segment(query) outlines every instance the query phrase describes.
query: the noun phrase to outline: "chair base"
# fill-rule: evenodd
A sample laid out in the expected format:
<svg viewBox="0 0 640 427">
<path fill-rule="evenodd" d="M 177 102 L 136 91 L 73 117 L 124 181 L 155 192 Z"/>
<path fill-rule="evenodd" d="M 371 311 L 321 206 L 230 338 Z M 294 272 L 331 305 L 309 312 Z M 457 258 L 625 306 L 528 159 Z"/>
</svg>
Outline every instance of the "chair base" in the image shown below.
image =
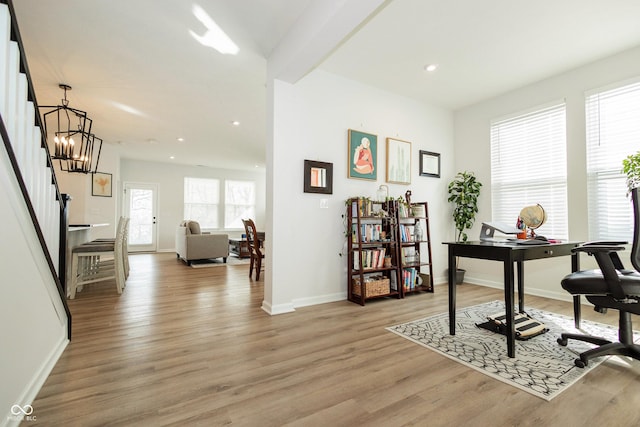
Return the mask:
<svg viewBox="0 0 640 427">
<path fill-rule="evenodd" d="M 616 355 L 625 356 L 640 360 L 640 345 L 633 343 L 631 318 L 629 312 L 619 312 L 619 336 L 620 342 L 613 342 L 604 338 L 595 336 L 567 333 L 562 333 L 560 338 L 557 339 L 558 344 L 562 346 L 566 346 L 569 338 L 598 345 L 598 347 L 591 349 L 580 354 L 578 358 L 574 362 L 577 367 L 583 368 L 588 365 L 589 360 L 597 357 L 609 355 Z"/>
</svg>

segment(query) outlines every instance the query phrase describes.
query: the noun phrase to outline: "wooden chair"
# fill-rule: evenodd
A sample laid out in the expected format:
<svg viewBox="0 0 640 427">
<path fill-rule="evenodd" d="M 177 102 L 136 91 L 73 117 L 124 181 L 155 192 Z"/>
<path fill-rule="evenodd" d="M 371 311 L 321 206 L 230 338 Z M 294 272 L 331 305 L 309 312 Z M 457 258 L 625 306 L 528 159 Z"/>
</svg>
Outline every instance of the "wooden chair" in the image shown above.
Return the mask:
<svg viewBox="0 0 640 427">
<path fill-rule="evenodd" d="M 250 254 L 250 263 L 249 276 L 250 278 L 255 265 L 256 277 L 256 281 L 259 280 L 260 273 L 262 266 L 262 260 L 264 257 L 264 253 L 259 240 L 254 221 L 250 219 L 245 220 L 243 219 L 242 221 L 244 225 L 248 247 Z"/>
</svg>

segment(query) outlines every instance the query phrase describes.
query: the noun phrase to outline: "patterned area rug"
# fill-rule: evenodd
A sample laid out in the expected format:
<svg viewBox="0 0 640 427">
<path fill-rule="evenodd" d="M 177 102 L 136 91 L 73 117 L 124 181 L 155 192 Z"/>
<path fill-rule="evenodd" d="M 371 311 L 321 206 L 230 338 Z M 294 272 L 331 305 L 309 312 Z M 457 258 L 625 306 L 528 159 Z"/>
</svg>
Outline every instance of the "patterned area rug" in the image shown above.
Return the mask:
<svg viewBox="0 0 640 427">
<path fill-rule="evenodd" d="M 227 263 L 223 262 L 222 258 L 201 260 L 195 260 L 191 262 L 191 268 L 200 268 L 217 267 L 229 265 L 248 265 L 250 262 L 250 258 L 240 258 L 233 256 L 229 256 L 227 259 Z"/>
<path fill-rule="evenodd" d="M 487 303 L 462 309 L 456 312 L 456 336 L 449 335 L 449 324 L 448 313 L 438 315 L 390 327 L 386 329 L 414 342 L 433 350 L 499 380 L 528 392 L 546 400 L 551 400 L 605 360 L 606 356 L 591 360 L 586 368 L 578 368 L 573 364 L 579 353 L 594 347 L 594 345 L 570 339 L 567 347 L 560 346 L 556 341 L 562 332 L 570 332 L 602 336 L 608 339 L 617 340 L 617 328 L 585 320 L 581 320 L 581 330 L 575 330 L 573 318 L 527 307 L 526 312 L 531 317 L 545 324 L 550 331 L 525 341 L 516 340 L 516 358 L 507 357 L 506 337 L 479 327 L 475 325 L 486 321 L 488 315 L 504 312 L 504 303 L 499 301 Z M 633 339 L 639 340 L 636 332 Z"/>
</svg>

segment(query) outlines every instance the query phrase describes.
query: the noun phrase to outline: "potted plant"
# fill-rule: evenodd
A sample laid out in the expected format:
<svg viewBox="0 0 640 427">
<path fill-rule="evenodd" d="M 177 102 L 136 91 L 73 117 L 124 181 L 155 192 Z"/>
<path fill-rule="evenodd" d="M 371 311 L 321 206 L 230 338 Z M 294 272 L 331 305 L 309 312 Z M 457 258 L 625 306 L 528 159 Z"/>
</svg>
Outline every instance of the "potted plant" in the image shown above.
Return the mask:
<svg viewBox="0 0 640 427">
<path fill-rule="evenodd" d="M 640 150 L 638 152 L 632 155 L 627 156 L 623 161 L 623 167 L 622 171 L 626 176 L 626 182 L 628 194 L 635 188 L 640 187 Z"/>
<path fill-rule="evenodd" d="M 453 216 L 456 232 L 456 241 L 467 241 L 468 237 L 466 231 L 473 226 L 478 209 L 478 200 L 482 183 L 478 181 L 473 172 L 464 171 L 457 174 L 453 180 L 448 185 L 448 201 L 454 204 Z M 458 260 L 456 260 L 456 283 L 462 283 L 464 276 L 465 270 L 458 268 Z"/>
</svg>

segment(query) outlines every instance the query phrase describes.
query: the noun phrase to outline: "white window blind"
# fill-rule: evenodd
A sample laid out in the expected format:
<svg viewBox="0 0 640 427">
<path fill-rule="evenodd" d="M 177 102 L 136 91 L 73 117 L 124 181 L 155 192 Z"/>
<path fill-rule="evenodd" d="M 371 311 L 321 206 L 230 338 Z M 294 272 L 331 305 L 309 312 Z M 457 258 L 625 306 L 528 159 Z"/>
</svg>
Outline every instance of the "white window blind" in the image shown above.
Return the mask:
<svg viewBox="0 0 640 427">
<path fill-rule="evenodd" d="M 535 233 L 551 238 L 568 239 L 566 149 L 566 126 L 564 101 L 537 108 L 533 111 L 491 122 L 491 178 L 492 220 L 506 223 L 515 226 L 520 210 L 526 206 L 540 204 L 544 209 L 548 219 Z"/>
<path fill-rule="evenodd" d="M 615 88 L 595 91 L 586 94 L 585 104 L 587 151 L 588 218 L 590 240 L 629 240 L 633 233 L 633 214 L 630 199 L 626 197 L 625 175 L 621 171 L 623 158 L 640 150 L 640 80 L 630 84 L 627 82 Z"/>
<path fill-rule="evenodd" d="M 239 181 L 227 180 L 225 183 L 225 228 L 243 228 L 242 219 L 255 219 L 255 182 L 251 181 Z"/>
<path fill-rule="evenodd" d="M 201 228 L 219 228 L 218 211 L 220 200 L 220 182 L 216 179 L 209 179 L 184 177 L 184 218 L 199 222 Z"/>
</svg>

